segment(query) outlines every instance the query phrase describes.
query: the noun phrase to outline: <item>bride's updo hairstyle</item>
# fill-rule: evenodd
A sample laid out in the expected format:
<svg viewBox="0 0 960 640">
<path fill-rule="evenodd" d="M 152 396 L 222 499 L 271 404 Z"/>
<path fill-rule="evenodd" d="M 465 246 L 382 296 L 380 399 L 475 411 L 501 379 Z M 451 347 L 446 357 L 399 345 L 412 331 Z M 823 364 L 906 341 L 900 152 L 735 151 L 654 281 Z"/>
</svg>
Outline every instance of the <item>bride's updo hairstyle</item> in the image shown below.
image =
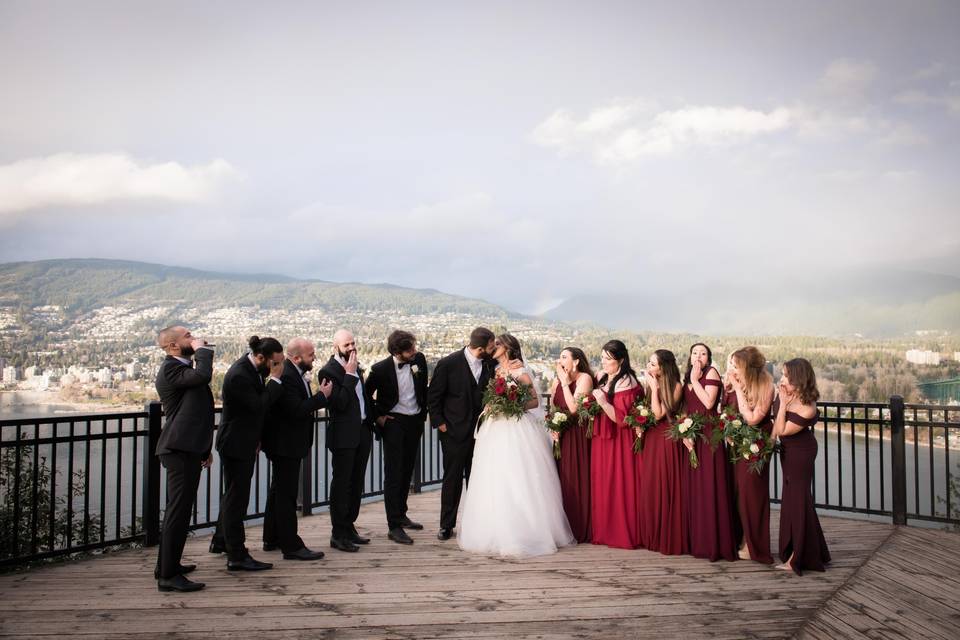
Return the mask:
<svg viewBox="0 0 960 640">
<path fill-rule="evenodd" d="M 508 358 L 512 360 L 523 360 L 521 346 L 519 340 L 509 333 L 504 333 L 496 337 L 500 344 L 506 348 Z"/>
<path fill-rule="evenodd" d="M 621 379 L 628 376 L 633 379 L 636 379 L 636 374 L 631 365 L 628 351 L 625 345 L 622 341 L 614 339 L 609 341 L 603 345 L 602 352 L 606 352 L 611 358 L 620 362 L 620 367 L 618 372 L 610 384 L 607 393 L 608 401 L 612 402 L 613 400 L 617 385 Z M 606 383 L 609 375 L 604 372 L 598 382 L 598 386 L 603 387 Z"/>
</svg>

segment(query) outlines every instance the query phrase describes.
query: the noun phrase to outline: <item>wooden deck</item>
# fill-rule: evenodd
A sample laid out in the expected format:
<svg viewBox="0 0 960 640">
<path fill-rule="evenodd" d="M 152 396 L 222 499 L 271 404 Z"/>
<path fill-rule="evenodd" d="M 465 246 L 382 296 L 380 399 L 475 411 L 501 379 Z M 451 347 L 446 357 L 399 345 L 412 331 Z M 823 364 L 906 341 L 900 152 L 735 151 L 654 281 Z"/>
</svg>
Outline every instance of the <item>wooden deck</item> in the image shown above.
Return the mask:
<svg viewBox="0 0 960 640">
<path fill-rule="evenodd" d="M 190 538 L 184 557 L 199 564 L 195 578 L 207 583 L 207 590 L 193 594 L 158 593 L 152 575 L 156 549 L 123 551 L 73 563 L 0 576 L 0 636 L 26 638 L 55 636 L 61 638 L 501 638 L 717 638 L 960 637 L 960 535 L 838 518 L 822 518 L 834 562 L 829 571 L 799 577 L 751 562 L 711 563 L 688 557 L 665 557 L 655 553 L 582 545 L 545 557 L 518 561 L 464 554 L 452 540 L 444 543 L 435 540 L 439 495 L 433 492 L 411 497 L 411 516 L 427 525 L 424 532 L 412 532 L 417 544 L 402 547 L 386 539 L 382 503 L 365 504 L 357 527 L 374 541 L 355 555 L 329 549 L 329 518 L 324 514 L 301 520 L 301 533 L 310 546 L 328 552 L 325 559 L 315 564 L 281 560 L 279 553 L 260 552 L 260 527 L 248 528 L 249 545 L 257 558 L 276 562 L 276 569 L 255 574 L 226 572 L 223 558 L 207 554 L 208 536 Z"/>
</svg>

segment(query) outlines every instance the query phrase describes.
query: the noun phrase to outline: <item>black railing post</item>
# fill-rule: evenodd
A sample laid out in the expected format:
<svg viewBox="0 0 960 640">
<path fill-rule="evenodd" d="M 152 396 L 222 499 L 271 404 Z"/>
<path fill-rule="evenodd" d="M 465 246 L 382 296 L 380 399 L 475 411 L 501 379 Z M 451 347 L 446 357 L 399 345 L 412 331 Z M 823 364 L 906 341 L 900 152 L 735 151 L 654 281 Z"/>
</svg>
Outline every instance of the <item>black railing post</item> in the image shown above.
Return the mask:
<svg viewBox="0 0 960 640">
<path fill-rule="evenodd" d="M 898 525 L 907 525 L 906 472 L 905 431 L 905 410 L 903 396 L 895 395 L 890 398 L 891 444 L 891 458 L 892 502 L 893 524 Z"/>
<path fill-rule="evenodd" d="M 311 452 L 306 455 L 302 460 L 301 465 L 300 489 L 301 509 L 301 515 L 308 516 L 312 514 L 312 459 Z"/>
<path fill-rule="evenodd" d="M 423 457 L 422 453 L 424 440 L 421 438 L 420 445 L 417 450 L 410 490 L 413 494 L 420 494 L 423 482 L 422 463 Z"/>
<path fill-rule="evenodd" d="M 160 402 L 152 401 L 146 404 L 148 439 L 142 451 L 142 521 L 144 536 L 144 546 L 153 546 L 159 543 L 160 531 L 160 460 L 155 454 L 162 426 L 162 406 Z"/>
</svg>

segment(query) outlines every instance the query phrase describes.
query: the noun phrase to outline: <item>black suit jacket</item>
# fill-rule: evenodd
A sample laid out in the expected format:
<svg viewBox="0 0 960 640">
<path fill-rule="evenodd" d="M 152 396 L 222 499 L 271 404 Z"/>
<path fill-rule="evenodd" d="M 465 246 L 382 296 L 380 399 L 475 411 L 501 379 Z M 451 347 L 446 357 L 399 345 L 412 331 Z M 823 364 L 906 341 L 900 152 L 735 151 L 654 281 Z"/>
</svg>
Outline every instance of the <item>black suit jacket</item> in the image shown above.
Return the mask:
<svg viewBox="0 0 960 640">
<path fill-rule="evenodd" d="M 369 444 L 372 439 L 371 430 L 373 422 L 373 413 L 369 402 L 365 403 L 366 413 L 366 420 L 361 419 L 360 401 L 356 391 L 358 383 L 363 393 L 363 382 L 360 377 L 346 374 L 344 367 L 332 356 L 317 375 L 319 380 L 328 379 L 332 381 L 333 387 L 330 398 L 329 419 L 326 430 L 326 445 L 328 449 L 342 449 L 357 448 L 365 441 Z"/>
<path fill-rule="evenodd" d="M 194 357 L 195 368 L 185 364 L 173 356 L 167 356 L 161 364 L 157 374 L 156 386 L 165 414 L 165 422 L 159 439 L 156 453 L 159 455 L 179 451 L 209 455 L 212 446 L 214 426 L 214 400 L 210 386 L 214 353 L 212 349 L 202 348 L 197 350 Z"/>
<path fill-rule="evenodd" d="M 367 401 L 368 410 L 372 410 L 374 420 L 389 413 L 399 400 L 399 393 L 396 366 L 391 356 L 372 365 L 364 385 Z M 414 387 L 416 400 L 420 408 L 420 412 L 417 417 L 422 421 L 427 417 L 427 365 L 425 356 L 421 353 L 417 353 L 411 366 L 417 366 L 417 372 L 413 374 Z"/>
<path fill-rule="evenodd" d="M 458 441 L 465 441 L 472 437 L 473 431 L 482 408 L 483 393 L 493 371 L 493 361 L 483 361 L 479 383 L 475 379 L 462 349 L 441 359 L 436 366 L 428 389 L 428 403 L 431 425 L 435 428 L 442 424 L 446 424 L 448 436 Z"/>
<path fill-rule="evenodd" d="M 304 380 L 297 368 L 290 360 L 286 360 L 281 378 L 282 393 L 268 412 L 261 440 L 262 449 L 267 455 L 291 458 L 303 458 L 308 454 L 313 443 L 314 415 L 317 410 L 328 407 L 328 399 L 321 393 L 315 393 L 312 397 L 308 395 Z"/>
<path fill-rule="evenodd" d="M 268 409 L 278 400 L 283 392 L 283 386 L 272 379 L 268 380 L 265 386 L 260 374 L 246 354 L 232 364 L 224 378 L 222 394 L 223 406 L 220 424 L 217 431 L 216 446 L 221 455 L 234 458 L 251 459 L 256 457 Z"/>
</svg>

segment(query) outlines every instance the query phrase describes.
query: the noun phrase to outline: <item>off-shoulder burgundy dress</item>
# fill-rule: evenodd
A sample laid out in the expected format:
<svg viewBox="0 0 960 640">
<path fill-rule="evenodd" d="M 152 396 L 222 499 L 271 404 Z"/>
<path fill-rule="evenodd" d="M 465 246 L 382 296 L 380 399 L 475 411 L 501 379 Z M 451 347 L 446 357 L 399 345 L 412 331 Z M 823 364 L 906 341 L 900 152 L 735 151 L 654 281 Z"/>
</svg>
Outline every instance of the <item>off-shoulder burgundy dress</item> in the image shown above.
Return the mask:
<svg viewBox="0 0 960 640">
<path fill-rule="evenodd" d="M 734 503 L 731 491 L 733 471 L 723 442 L 714 447 L 710 446 L 710 439 L 716 420 L 711 420 L 704 429 L 705 439 L 697 439 L 694 445 L 699 461 L 698 469 L 691 468 L 688 462 L 684 465 L 683 499 L 685 506 L 684 513 L 686 518 L 690 552 L 693 556 L 714 561 L 721 559 L 732 561 L 738 559 L 736 537 L 734 533 Z M 720 400 L 720 393 L 712 407 L 705 407 L 699 398 L 689 385 L 684 385 L 684 405 L 686 413 L 717 417 L 716 408 Z M 716 386 L 720 392 L 723 388 L 720 380 L 707 379 L 708 373 L 716 368 L 710 367 L 701 374 L 699 382 L 703 387 Z"/>
<path fill-rule="evenodd" d="M 671 417 L 668 413 L 644 434 L 644 447 L 641 455 L 642 461 L 640 484 L 641 505 L 640 510 L 640 527 L 643 544 L 647 549 L 669 555 L 688 554 L 689 547 L 681 498 L 681 489 L 688 452 L 683 445 L 668 438 Z"/>
<path fill-rule="evenodd" d="M 792 569 L 800 576 L 804 570 L 824 571 L 831 558 L 815 508 L 811 490 L 814 464 L 818 451 L 818 444 L 812 428 L 819 418 L 819 410 L 814 417 L 808 419 L 788 410 L 786 420 L 804 428 L 795 434 L 781 437 L 781 467 L 783 474 L 779 539 L 779 555 L 782 562 L 786 562 L 793 554 Z M 775 403 L 775 413 L 779 408 L 779 397 Z"/>
</svg>

